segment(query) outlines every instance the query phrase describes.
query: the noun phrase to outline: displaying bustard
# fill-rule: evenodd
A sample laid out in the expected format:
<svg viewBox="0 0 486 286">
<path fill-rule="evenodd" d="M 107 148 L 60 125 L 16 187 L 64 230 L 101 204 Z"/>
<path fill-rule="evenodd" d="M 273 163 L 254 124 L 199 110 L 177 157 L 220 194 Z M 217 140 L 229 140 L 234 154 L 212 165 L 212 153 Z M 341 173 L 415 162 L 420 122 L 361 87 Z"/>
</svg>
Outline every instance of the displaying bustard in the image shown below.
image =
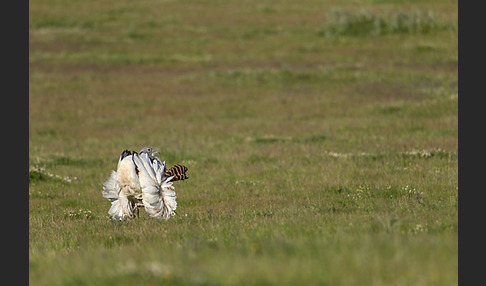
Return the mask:
<svg viewBox="0 0 486 286">
<path fill-rule="evenodd" d="M 104 182 L 103 187 L 102 195 L 111 201 L 111 207 L 108 212 L 111 217 L 116 220 L 124 220 L 128 218 L 138 218 L 139 214 L 139 208 L 144 207 L 149 216 L 153 218 L 157 218 L 162 217 L 166 220 L 175 215 L 175 211 L 177 207 L 176 194 L 174 190 L 173 181 L 176 180 L 176 176 L 169 176 L 171 173 L 167 171 L 165 164 L 157 155 L 158 151 L 154 150 L 150 147 L 144 147 L 140 152 L 124 150 L 119 159 L 116 171 L 112 171 L 108 179 Z M 187 171 L 187 167 L 183 166 L 185 179 L 185 171 Z"/>
</svg>

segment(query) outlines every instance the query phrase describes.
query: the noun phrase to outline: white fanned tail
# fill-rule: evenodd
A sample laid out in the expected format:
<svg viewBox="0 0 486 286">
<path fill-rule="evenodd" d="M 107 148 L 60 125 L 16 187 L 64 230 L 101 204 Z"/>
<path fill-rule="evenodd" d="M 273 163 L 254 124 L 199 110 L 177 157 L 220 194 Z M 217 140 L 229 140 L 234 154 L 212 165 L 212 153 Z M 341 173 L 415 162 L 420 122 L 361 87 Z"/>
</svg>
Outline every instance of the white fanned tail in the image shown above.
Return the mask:
<svg viewBox="0 0 486 286">
<path fill-rule="evenodd" d="M 116 171 L 112 171 L 111 176 L 104 182 L 103 188 L 102 195 L 111 201 L 111 207 L 108 212 L 111 217 L 116 220 L 123 220 L 127 218 L 133 216 L 133 208 L 130 202 L 127 198 L 121 191 L 116 179 L 117 175 Z"/>
</svg>

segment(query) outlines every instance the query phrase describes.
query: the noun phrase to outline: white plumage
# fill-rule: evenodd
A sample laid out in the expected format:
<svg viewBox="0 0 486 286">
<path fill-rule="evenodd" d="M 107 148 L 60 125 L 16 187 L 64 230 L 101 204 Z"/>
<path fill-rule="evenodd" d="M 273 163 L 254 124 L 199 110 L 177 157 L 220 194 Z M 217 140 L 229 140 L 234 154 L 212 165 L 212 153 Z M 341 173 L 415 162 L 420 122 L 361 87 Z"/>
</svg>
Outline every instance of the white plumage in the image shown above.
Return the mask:
<svg viewBox="0 0 486 286">
<path fill-rule="evenodd" d="M 108 179 L 103 186 L 103 196 L 111 201 L 111 207 L 109 211 L 110 216 L 114 219 L 122 220 L 128 217 L 133 217 L 133 207 L 131 203 L 123 192 L 121 192 L 121 188 L 117 182 L 117 173 L 114 171 L 112 171 L 111 175 Z"/>
<path fill-rule="evenodd" d="M 145 171 L 140 171 L 139 175 L 140 183 L 142 187 L 142 201 L 146 211 L 150 217 L 158 217 L 162 216 L 163 218 L 168 219 L 175 214 L 174 210 L 177 208 L 176 195 L 173 185 L 171 181 L 172 177 L 164 177 L 165 169 L 165 161 L 161 165 L 158 160 L 151 160 L 146 152 L 139 155 L 141 156 L 136 156 L 136 161 L 138 165 L 142 165 Z"/>
<path fill-rule="evenodd" d="M 139 154 L 135 151 L 131 152 L 126 150 L 121 154 L 116 171 L 112 171 L 110 177 L 104 182 L 103 187 L 102 195 L 111 201 L 111 207 L 108 212 L 111 217 L 116 220 L 123 220 L 130 218 L 138 217 L 138 207 L 144 207 L 149 216 L 153 218 L 157 218 L 162 217 L 166 220 L 175 215 L 175 211 L 177 207 L 176 195 L 171 177 L 165 176 L 166 167 L 165 162 L 156 157 L 157 152 L 144 152 L 144 147 Z"/>
</svg>

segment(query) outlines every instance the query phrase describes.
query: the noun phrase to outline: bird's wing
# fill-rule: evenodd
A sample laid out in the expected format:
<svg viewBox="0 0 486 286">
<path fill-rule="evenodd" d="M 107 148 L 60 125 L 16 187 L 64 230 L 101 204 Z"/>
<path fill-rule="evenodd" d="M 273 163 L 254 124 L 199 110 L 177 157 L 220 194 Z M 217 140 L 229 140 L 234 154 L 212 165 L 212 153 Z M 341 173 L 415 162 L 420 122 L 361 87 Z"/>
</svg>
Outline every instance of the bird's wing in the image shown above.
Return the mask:
<svg viewBox="0 0 486 286">
<path fill-rule="evenodd" d="M 141 153 L 143 154 L 135 154 L 133 155 L 134 161 L 136 165 L 139 169 L 139 176 L 140 178 L 140 173 L 147 173 L 150 177 L 151 179 L 156 180 L 156 175 L 155 170 L 149 157 L 146 153 Z"/>
<path fill-rule="evenodd" d="M 161 185 L 162 195 L 164 203 L 165 209 L 163 215 L 163 216 L 166 220 L 175 215 L 175 211 L 177 207 L 176 194 L 174 190 L 173 182 L 169 181 L 173 178 L 172 177 L 168 177 Z"/>
<path fill-rule="evenodd" d="M 173 177 L 167 177 L 165 174 L 166 168 L 165 161 L 159 160 L 153 160 L 153 165 L 156 172 L 156 177 L 158 184 L 159 182 L 161 192 L 160 196 L 163 203 L 163 208 L 158 210 L 157 216 L 161 216 L 166 220 L 175 215 L 174 210 L 177 208 L 176 195 L 172 181 Z"/>
<path fill-rule="evenodd" d="M 172 177 L 167 178 L 163 180 L 165 169 L 165 162 L 160 163 L 160 160 L 151 160 L 147 154 L 144 153 L 139 156 L 135 153 L 134 160 L 137 166 L 141 165 L 139 175 L 140 182 L 142 189 L 142 201 L 146 210 L 150 217 L 154 218 L 163 216 L 166 220 L 171 216 L 176 215 L 174 211 L 177 205 L 176 200 L 176 195 L 173 190 L 174 188 L 171 181 Z"/>
<path fill-rule="evenodd" d="M 169 178 L 161 184 L 160 184 L 158 188 L 148 187 L 150 188 L 144 188 L 142 192 L 144 206 L 149 216 L 155 218 L 162 217 L 166 220 L 175 215 L 175 209 L 177 208 L 176 195 L 172 183 Z"/>
<path fill-rule="evenodd" d="M 126 150 L 124 150 L 121 154 L 119 158 L 118 164 L 117 167 L 117 171 L 120 167 L 120 165 L 124 158 L 131 155 L 132 153 L 130 151 Z"/>
<path fill-rule="evenodd" d="M 135 164 L 139 167 L 139 179 L 142 190 L 142 201 L 144 205 L 146 211 L 150 217 L 156 217 L 160 216 L 161 209 L 163 208 L 163 201 L 161 196 L 161 192 L 160 185 L 157 181 L 157 176 L 153 166 L 147 154 L 143 153 L 139 155 L 137 154 L 134 155 L 134 160 Z"/>
<path fill-rule="evenodd" d="M 138 199 L 141 199 L 141 188 L 139 178 L 140 167 L 136 165 L 135 160 L 136 153 L 122 158 L 118 166 L 116 179 L 121 188 L 121 192 L 125 194 L 128 197 L 132 196 Z"/>
<path fill-rule="evenodd" d="M 112 204 L 108 212 L 111 217 L 115 220 L 124 220 L 129 217 L 133 217 L 133 208 L 130 202 L 127 198 L 123 193 L 120 193 L 119 199 L 112 201 Z"/>
<path fill-rule="evenodd" d="M 108 212 L 111 217 L 116 220 L 123 220 L 129 217 L 133 216 L 133 210 L 131 205 L 129 201 L 126 196 L 122 193 L 120 187 L 117 182 L 117 175 L 115 171 L 112 171 L 110 177 L 104 182 L 102 194 L 103 196 L 111 201 L 111 206 Z"/>
<path fill-rule="evenodd" d="M 116 180 L 116 175 L 117 175 L 115 171 L 112 171 L 110 177 L 104 182 L 103 187 L 102 195 L 106 198 L 113 202 L 113 201 L 118 199 L 119 197 L 118 193 L 120 192 L 120 188 Z"/>
<path fill-rule="evenodd" d="M 164 178 L 166 169 L 165 161 L 161 161 L 160 159 L 158 160 L 153 160 L 152 163 L 153 168 L 155 172 L 156 180 L 161 185 Z"/>
</svg>

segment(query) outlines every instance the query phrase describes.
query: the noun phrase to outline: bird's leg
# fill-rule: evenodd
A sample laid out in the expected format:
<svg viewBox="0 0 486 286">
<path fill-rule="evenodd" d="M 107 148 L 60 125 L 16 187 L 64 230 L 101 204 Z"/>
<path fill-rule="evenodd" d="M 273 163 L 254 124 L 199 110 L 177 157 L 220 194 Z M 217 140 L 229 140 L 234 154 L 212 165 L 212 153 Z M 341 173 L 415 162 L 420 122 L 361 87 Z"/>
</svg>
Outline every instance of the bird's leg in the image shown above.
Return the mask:
<svg viewBox="0 0 486 286">
<path fill-rule="evenodd" d="M 135 206 L 134 212 L 135 214 L 135 216 L 138 220 L 139 216 L 139 211 L 138 206 Z"/>
</svg>

